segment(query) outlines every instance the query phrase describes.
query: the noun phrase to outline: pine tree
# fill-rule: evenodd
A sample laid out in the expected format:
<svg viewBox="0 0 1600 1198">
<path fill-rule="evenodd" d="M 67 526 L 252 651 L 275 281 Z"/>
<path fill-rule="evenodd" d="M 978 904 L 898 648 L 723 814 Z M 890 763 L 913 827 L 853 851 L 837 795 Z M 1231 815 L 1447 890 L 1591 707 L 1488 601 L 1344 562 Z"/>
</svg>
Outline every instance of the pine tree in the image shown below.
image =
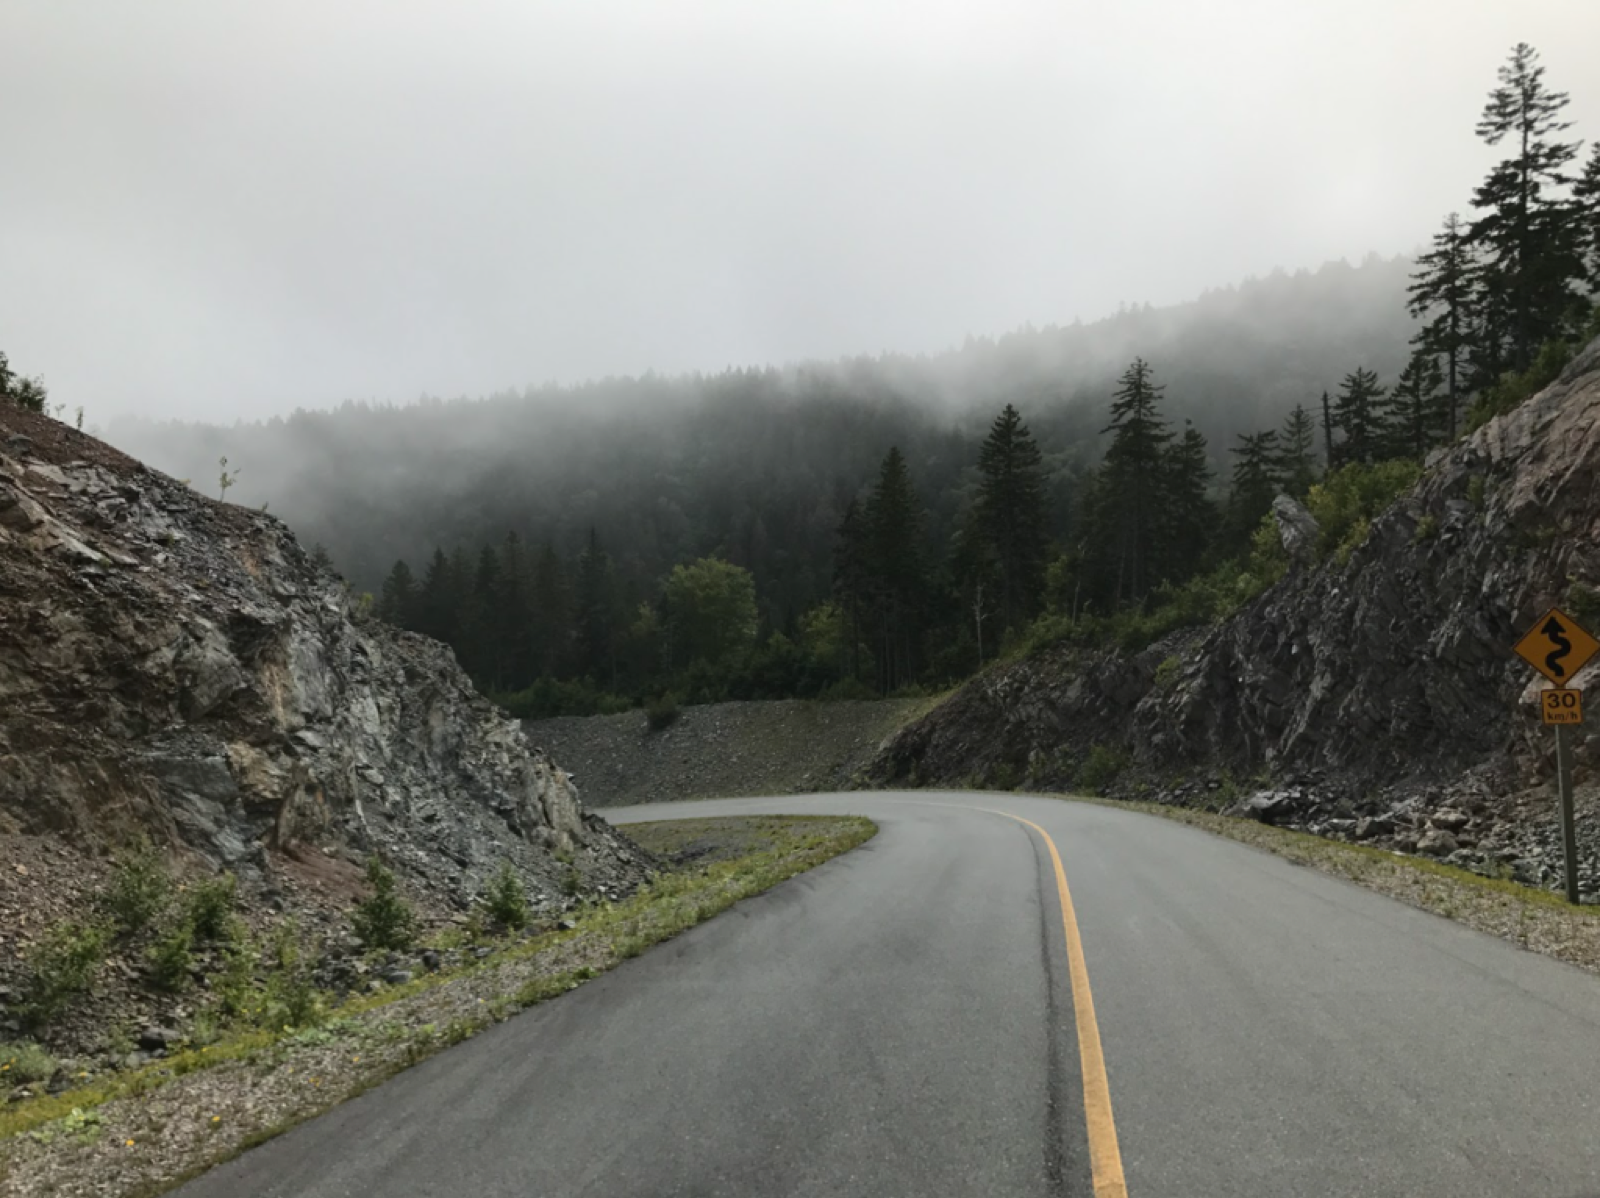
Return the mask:
<svg viewBox="0 0 1600 1198">
<path fill-rule="evenodd" d="M 501 597 L 501 564 L 493 546 L 485 544 L 480 551 L 468 601 L 468 616 L 464 631 L 464 653 L 466 668 L 482 689 L 496 691 L 504 690 L 505 666 L 504 647 L 499 638 L 498 609 Z"/>
<path fill-rule="evenodd" d="M 1235 456 L 1229 510 L 1231 529 L 1236 544 L 1243 545 L 1247 542 L 1271 507 L 1282 483 L 1278 467 L 1280 452 L 1278 434 L 1274 429 L 1258 433 L 1237 435 L 1238 444 L 1228 452 Z"/>
<path fill-rule="evenodd" d="M 1444 434 L 1449 441 L 1455 440 L 1473 330 L 1471 305 L 1475 283 L 1475 267 L 1467 233 L 1455 212 L 1447 217 L 1442 231 L 1434 236 L 1431 250 L 1417 257 L 1417 268 L 1408 291 L 1408 312 L 1426 321 L 1411 342 L 1419 350 L 1444 361 Z"/>
<path fill-rule="evenodd" d="M 1381 402 L 1386 392 L 1378 384 L 1377 373 L 1359 367 L 1355 372 L 1345 376 L 1333 407 L 1333 422 L 1344 438 L 1339 447 L 1340 465 L 1356 462 L 1369 464 L 1379 459 L 1382 449 Z"/>
<path fill-rule="evenodd" d="M 1098 520 L 1109 534 L 1109 546 L 1115 566 L 1111 597 L 1114 604 L 1141 598 L 1152 582 L 1149 559 L 1160 514 L 1160 477 L 1164 455 L 1173 436 L 1159 413 L 1158 402 L 1165 387 L 1154 385 L 1150 365 L 1138 357 L 1121 376 L 1111 407 L 1111 423 L 1101 431 L 1113 434 L 1102 467 Z"/>
<path fill-rule="evenodd" d="M 1600 296 L 1600 141 L 1593 148 L 1581 176 L 1573 186 L 1573 197 L 1576 208 L 1588 283 L 1590 291 Z"/>
<path fill-rule="evenodd" d="M 611 560 L 602 548 L 596 531 L 591 529 L 588 542 L 578 559 L 575 602 L 577 645 L 581 672 L 614 688 L 616 674 L 615 637 L 618 614 L 615 578 Z"/>
<path fill-rule="evenodd" d="M 337 574 L 333 560 L 327 549 L 321 542 L 316 542 L 313 547 L 311 554 L 311 559 L 313 567 L 320 571 Z"/>
<path fill-rule="evenodd" d="M 531 611 L 533 669 L 536 674 L 554 676 L 562 669 L 571 632 L 571 602 L 564 570 L 559 556 L 551 543 L 546 540 L 533 568 Z"/>
<path fill-rule="evenodd" d="M 1449 399 L 1439 394 L 1443 376 L 1438 360 L 1431 353 L 1420 351 L 1414 353 L 1387 397 L 1381 403 L 1381 456 L 1388 458 L 1407 458 L 1420 462 L 1445 433 L 1448 426 Z"/>
<path fill-rule="evenodd" d="M 972 529 L 993 554 L 999 587 L 998 604 L 1003 628 L 1018 627 L 1036 612 L 1042 593 L 1047 550 L 1042 455 L 1016 408 L 1008 403 L 996 418 L 978 456 L 980 476 Z"/>
<path fill-rule="evenodd" d="M 1495 166 L 1474 195 L 1473 206 L 1484 214 L 1471 227 L 1471 240 L 1482 254 L 1486 297 L 1505 306 L 1505 361 L 1512 370 L 1525 371 L 1543 342 L 1567 333 L 1580 298 L 1573 284 L 1582 276 L 1578 225 L 1571 201 L 1549 194 L 1547 190 L 1570 182 L 1563 170 L 1577 155 L 1578 143 L 1554 140 L 1570 123 L 1559 118 L 1569 96 L 1547 89 L 1536 50 L 1520 42 L 1499 72 L 1499 86 L 1492 91 L 1476 132 L 1491 147 L 1511 137 L 1514 154 Z M 1479 333 L 1493 337 L 1501 332 L 1495 321 Z"/>
<path fill-rule="evenodd" d="M 885 695 L 915 680 L 918 634 L 928 580 L 922 547 L 923 514 L 903 456 L 898 448 L 893 446 L 883 460 L 878 481 L 865 507 L 869 567 L 871 571 L 878 617 L 879 691 Z"/>
<path fill-rule="evenodd" d="M 1209 495 L 1211 474 L 1205 437 L 1186 421 L 1183 435 L 1171 444 L 1163 456 L 1160 488 L 1159 539 L 1152 557 L 1153 577 L 1176 584 L 1184 582 L 1200 568 L 1217 531 L 1217 513 Z"/>
<path fill-rule="evenodd" d="M 518 691 L 532 683 L 535 674 L 531 609 L 532 574 L 525 546 L 516 531 L 510 531 L 502 544 L 500 554 L 500 573 L 493 621 L 500 658 L 503 664 L 502 687 Z"/>
<path fill-rule="evenodd" d="M 861 657 L 860 653 L 864 617 L 872 601 L 872 573 L 869 560 L 871 550 L 866 519 L 857 501 L 851 498 L 837 529 L 834 559 L 833 593 L 847 616 L 850 628 L 852 677 L 859 679 L 861 675 Z"/>
<path fill-rule="evenodd" d="M 1329 392 L 1325 389 L 1320 398 L 1324 444 L 1324 455 L 1326 471 L 1332 472 L 1339 465 L 1338 450 L 1335 440 L 1335 427 Z"/>
<path fill-rule="evenodd" d="M 1273 470 L 1282 488 L 1296 498 L 1303 498 L 1316 480 L 1317 472 L 1314 446 L 1315 440 L 1315 426 L 1312 415 L 1298 403 L 1285 421 L 1278 438 L 1279 448 L 1273 466 Z"/>
<path fill-rule="evenodd" d="M 415 627 L 417 631 L 441 641 L 455 645 L 460 603 L 457 577 L 450 562 L 441 549 L 436 548 L 424 576 L 417 601 Z"/>
<path fill-rule="evenodd" d="M 405 560 L 397 560 L 383 583 L 376 610 L 379 617 L 394 626 L 409 629 L 415 627 L 418 597 L 412 573 Z"/>
</svg>

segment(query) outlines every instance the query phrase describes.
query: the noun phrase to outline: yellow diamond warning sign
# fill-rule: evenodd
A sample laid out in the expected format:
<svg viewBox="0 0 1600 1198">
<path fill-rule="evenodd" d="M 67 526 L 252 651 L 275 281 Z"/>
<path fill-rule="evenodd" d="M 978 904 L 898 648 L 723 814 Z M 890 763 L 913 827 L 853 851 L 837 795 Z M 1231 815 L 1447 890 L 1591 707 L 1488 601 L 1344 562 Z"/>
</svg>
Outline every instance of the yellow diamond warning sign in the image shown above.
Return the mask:
<svg viewBox="0 0 1600 1198">
<path fill-rule="evenodd" d="M 1559 687 L 1573 677 L 1600 649 L 1600 642 L 1559 609 L 1550 609 L 1514 647 L 1516 653 Z"/>
<path fill-rule="evenodd" d="M 1555 688 L 1541 692 L 1541 705 L 1543 721 L 1546 725 L 1577 725 L 1583 722 L 1581 699 L 1581 692 L 1576 689 Z"/>
</svg>

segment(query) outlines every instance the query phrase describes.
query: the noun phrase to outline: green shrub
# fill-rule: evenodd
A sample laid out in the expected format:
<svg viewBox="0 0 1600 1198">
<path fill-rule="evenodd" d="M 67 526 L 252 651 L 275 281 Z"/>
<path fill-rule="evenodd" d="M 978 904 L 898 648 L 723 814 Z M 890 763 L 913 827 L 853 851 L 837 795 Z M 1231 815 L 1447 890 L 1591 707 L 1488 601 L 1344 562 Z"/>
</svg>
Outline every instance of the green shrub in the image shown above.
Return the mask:
<svg viewBox="0 0 1600 1198">
<path fill-rule="evenodd" d="M 1307 496 L 1306 505 L 1321 527 L 1319 550 L 1324 557 L 1334 555 L 1342 564 L 1365 539 L 1370 528 L 1370 521 L 1416 483 L 1422 467 L 1410 460 L 1393 460 L 1372 464 L 1352 463 L 1330 473 L 1324 481 L 1313 486 Z"/>
<path fill-rule="evenodd" d="M 1474 509 L 1480 512 L 1484 510 L 1485 505 L 1486 479 L 1481 475 L 1474 475 L 1468 480 L 1467 499 Z"/>
<path fill-rule="evenodd" d="M 146 839 L 133 849 L 118 857 L 109 885 L 100 897 L 100 904 L 119 929 L 128 934 L 135 934 L 154 922 L 166 909 L 171 897 L 172 881 L 160 853 Z"/>
<path fill-rule="evenodd" d="M 988 789 L 1014 791 L 1020 783 L 1020 772 L 1018 768 L 1013 762 L 1003 760 L 993 764 L 988 771 Z"/>
<path fill-rule="evenodd" d="M 37 1023 L 46 1022 L 61 1013 L 71 1000 L 88 989 L 105 958 L 110 939 L 110 930 L 101 924 L 76 921 L 64 921 L 53 926 L 28 954 L 24 1001 L 27 1013 Z"/>
<path fill-rule="evenodd" d="M 876 691 L 860 679 L 853 677 L 846 677 L 828 685 L 818 695 L 819 700 L 831 702 L 854 700 L 875 700 L 878 696 Z"/>
<path fill-rule="evenodd" d="M 1525 371 L 1519 373 L 1507 372 L 1480 394 L 1467 413 L 1466 431 L 1471 434 L 1494 417 L 1512 411 L 1527 399 L 1555 381 L 1583 343 L 1576 344 L 1559 339 L 1553 339 L 1544 343 L 1535 359 Z"/>
<path fill-rule="evenodd" d="M 376 857 L 371 857 L 367 865 L 366 875 L 374 894 L 357 905 L 352 915 L 352 922 L 357 934 L 368 948 L 399 949 L 410 946 L 414 936 L 416 921 L 415 913 L 399 894 L 394 874 Z"/>
<path fill-rule="evenodd" d="M 196 940 L 227 943 L 235 939 L 237 931 L 233 918 L 237 886 L 236 880 L 231 873 L 224 873 L 218 877 L 200 882 L 191 893 L 186 906 L 187 921 Z"/>
<path fill-rule="evenodd" d="M 1129 755 L 1122 749 L 1098 744 L 1092 746 L 1083 764 L 1078 770 L 1076 780 L 1078 785 L 1089 790 L 1102 790 L 1113 784 L 1129 764 Z"/>
<path fill-rule="evenodd" d="M 1180 658 L 1173 656 L 1169 656 L 1160 663 L 1155 672 L 1154 679 L 1154 685 L 1159 688 L 1164 689 L 1170 686 L 1175 679 L 1181 666 Z"/>
<path fill-rule="evenodd" d="M 1574 618 L 1587 627 L 1593 628 L 1600 619 L 1600 591 L 1581 581 L 1574 580 L 1570 583 L 1565 599 L 1565 607 Z"/>
<path fill-rule="evenodd" d="M 158 989 L 175 993 L 187 988 L 190 982 L 190 972 L 193 962 L 193 928 L 186 922 L 179 922 L 159 938 L 148 954 L 151 981 Z"/>
<path fill-rule="evenodd" d="M 265 954 L 265 963 L 269 971 L 266 987 L 260 998 L 254 1020 L 265 1027 L 305 1029 L 319 1025 L 326 1013 L 321 994 L 313 984 L 310 968 L 301 949 L 298 927 L 291 921 L 277 930 Z M 368 877 L 374 877 L 369 861 Z M 374 947 L 404 947 L 399 944 Z"/>
<path fill-rule="evenodd" d="M 650 702 L 645 709 L 649 728 L 655 732 L 665 729 L 677 720 L 681 714 L 677 698 L 672 692 L 668 691 Z"/>
<path fill-rule="evenodd" d="M 485 894 L 484 906 L 490 917 L 503 927 L 513 930 L 520 930 L 528 924 L 529 912 L 525 889 L 519 876 L 509 862 L 503 862 L 490 882 Z"/>
<path fill-rule="evenodd" d="M 562 893 L 569 897 L 575 897 L 580 893 L 582 886 L 582 878 L 578 870 L 569 864 L 562 879 L 561 885 Z"/>
<path fill-rule="evenodd" d="M 247 1019 L 260 1008 L 261 996 L 255 980 L 258 951 L 252 943 L 246 940 L 228 949 L 222 970 L 211 982 L 216 998 L 216 1009 L 225 1021 L 235 1022 Z"/>
<path fill-rule="evenodd" d="M 635 706 L 628 699 L 603 691 L 590 679 L 563 681 L 544 675 L 523 691 L 490 695 L 492 699 L 512 716 L 521 719 L 543 719 L 564 716 L 581 716 L 623 713 Z"/>
<path fill-rule="evenodd" d="M 1437 537 L 1439 530 L 1439 520 L 1434 516 L 1430 514 L 1423 516 L 1418 522 L 1414 531 L 1413 538 L 1414 543 L 1424 543 Z"/>
<path fill-rule="evenodd" d="M 43 1047 L 29 1040 L 13 1043 L 0 1043 L 0 1090 L 13 1086 L 45 1081 L 54 1075 L 57 1069 L 57 1062 Z"/>
</svg>

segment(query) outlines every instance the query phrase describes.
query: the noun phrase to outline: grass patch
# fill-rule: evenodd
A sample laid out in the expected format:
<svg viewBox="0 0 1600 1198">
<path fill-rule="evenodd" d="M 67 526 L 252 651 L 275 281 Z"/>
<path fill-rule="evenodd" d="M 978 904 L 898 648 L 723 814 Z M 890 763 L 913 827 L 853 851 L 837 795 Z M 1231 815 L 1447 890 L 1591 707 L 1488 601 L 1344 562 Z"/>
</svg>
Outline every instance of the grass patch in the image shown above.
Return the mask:
<svg viewBox="0 0 1600 1198">
<path fill-rule="evenodd" d="M 747 898 L 864 842 L 877 832 L 869 819 L 817 816 L 693 822 L 697 824 L 761 825 L 758 837 L 739 827 L 729 834 L 763 846 L 726 860 L 665 873 L 620 903 L 591 905 L 576 913 L 573 929 L 555 929 L 528 939 L 504 941 L 492 956 L 345 1002 L 318 1027 L 273 1026 L 228 1034 L 217 1041 L 59 1095 L 43 1096 L 0 1109 L 0 1154 L 17 1138 L 80 1111 L 100 1110 L 108 1127 L 137 1110 L 140 1104 L 119 1101 L 149 1096 L 191 1074 L 246 1062 L 255 1067 L 241 1076 L 241 1090 L 259 1086 L 309 1055 L 339 1050 L 351 1054 L 335 1095 L 321 1089 L 285 1121 L 241 1135 L 224 1150 L 207 1149 L 200 1157 L 173 1160 L 164 1185 L 235 1155 L 257 1137 L 269 1137 L 532 1004 L 554 997 Z M 472 1015 L 407 1027 L 395 1014 L 427 1011 L 433 992 L 465 986 L 484 996 Z M 628 832 L 649 844 L 658 825 L 635 825 Z M 546 959 L 557 967 L 525 976 Z M 85 1160 L 83 1178 L 101 1166 Z M 450 993 L 441 993 L 438 1002 L 448 1008 Z"/>
</svg>

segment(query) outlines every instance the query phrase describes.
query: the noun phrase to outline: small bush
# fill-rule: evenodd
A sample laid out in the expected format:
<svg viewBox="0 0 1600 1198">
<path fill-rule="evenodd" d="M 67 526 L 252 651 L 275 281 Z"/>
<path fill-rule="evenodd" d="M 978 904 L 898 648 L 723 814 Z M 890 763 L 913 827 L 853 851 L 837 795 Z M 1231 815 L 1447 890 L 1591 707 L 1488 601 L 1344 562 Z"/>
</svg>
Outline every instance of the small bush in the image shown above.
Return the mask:
<svg viewBox="0 0 1600 1198">
<path fill-rule="evenodd" d="M 1154 679 L 1154 685 L 1158 688 L 1165 689 L 1171 685 L 1175 680 L 1181 665 L 1180 659 L 1175 656 L 1169 656 L 1160 663 L 1155 672 Z"/>
<path fill-rule="evenodd" d="M 1575 620 L 1592 629 L 1600 619 L 1600 592 L 1590 585 L 1574 580 L 1570 584 L 1566 595 L 1565 606 Z"/>
<path fill-rule="evenodd" d="M 492 694 L 490 698 L 511 715 L 520 719 L 542 719 L 555 717 L 618 714 L 632 709 L 633 705 L 627 698 L 603 691 L 590 679 L 563 681 L 545 675 L 521 692 Z"/>
<path fill-rule="evenodd" d="M 190 970 L 193 964 L 193 930 L 187 922 L 180 922 L 159 938 L 148 954 L 151 982 L 159 989 L 172 993 L 186 989 L 190 982 Z"/>
<path fill-rule="evenodd" d="M 562 879 L 561 886 L 563 894 L 569 897 L 574 897 L 580 893 L 582 886 L 582 877 L 576 868 L 569 865 Z"/>
<path fill-rule="evenodd" d="M 1413 485 L 1421 475 L 1421 466 L 1410 460 L 1394 460 L 1371 464 L 1351 463 L 1329 474 L 1323 482 L 1312 486 L 1305 504 L 1320 525 L 1320 551 L 1324 556 L 1333 555 L 1342 563 L 1346 563 L 1353 552 L 1365 539 L 1370 527 L 1370 521 Z"/>
<path fill-rule="evenodd" d="M 1486 502 L 1485 496 L 1486 490 L 1486 481 L 1482 475 L 1474 475 L 1469 480 L 1467 490 L 1467 500 L 1476 511 L 1481 512 L 1485 509 Z"/>
<path fill-rule="evenodd" d="M 487 888 L 484 905 L 490 917 L 503 927 L 513 930 L 520 930 L 528 924 L 529 912 L 525 889 L 520 878 L 509 862 L 502 862 Z"/>
<path fill-rule="evenodd" d="M 1082 787 L 1089 790 L 1101 790 L 1113 784 L 1127 766 L 1129 759 L 1125 750 L 1096 744 L 1092 746 L 1088 755 L 1078 772 L 1076 782 Z"/>
<path fill-rule="evenodd" d="M 28 955 L 24 1004 L 34 1022 L 45 1022 L 55 1017 L 78 995 L 87 990 L 104 960 L 111 933 L 101 924 L 65 921 L 54 926 Z"/>
<path fill-rule="evenodd" d="M 255 981 L 255 972 L 258 954 L 253 944 L 246 941 L 231 948 L 226 954 L 223 969 L 211 982 L 216 998 L 216 1009 L 225 1021 L 234 1022 L 246 1019 L 260 1007 L 261 997 Z"/>
<path fill-rule="evenodd" d="M 46 1081 L 56 1072 L 57 1062 L 43 1047 L 29 1040 L 15 1043 L 0 1043 L 0 1089 L 10 1086 Z"/>
<path fill-rule="evenodd" d="M 233 921 L 237 883 L 232 873 L 225 873 L 218 877 L 198 883 L 187 902 L 187 921 L 196 940 L 228 943 L 234 939 L 237 931 Z"/>
<path fill-rule="evenodd" d="M 118 858 L 110 883 L 100 898 L 100 904 L 121 931 L 131 935 L 137 933 L 153 922 L 166 910 L 171 897 L 172 881 L 159 852 L 147 840 Z"/>
<path fill-rule="evenodd" d="M 416 914 L 399 894 L 394 874 L 375 856 L 368 860 L 366 874 L 373 891 L 372 896 L 357 905 L 352 915 L 352 922 L 357 934 L 368 948 L 397 949 L 408 947 L 414 938 Z"/>
<path fill-rule="evenodd" d="M 676 695 L 669 691 L 650 702 L 645 709 L 649 728 L 654 731 L 659 731 L 668 727 L 678 719 L 681 713 Z"/>
<path fill-rule="evenodd" d="M 1430 514 L 1420 518 L 1416 526 L 1413 536 L 1414 543 L 1423 543 L 1436 538 L 1439 532 L 1439 523 L 1436 517 Z"/>
</svg>

